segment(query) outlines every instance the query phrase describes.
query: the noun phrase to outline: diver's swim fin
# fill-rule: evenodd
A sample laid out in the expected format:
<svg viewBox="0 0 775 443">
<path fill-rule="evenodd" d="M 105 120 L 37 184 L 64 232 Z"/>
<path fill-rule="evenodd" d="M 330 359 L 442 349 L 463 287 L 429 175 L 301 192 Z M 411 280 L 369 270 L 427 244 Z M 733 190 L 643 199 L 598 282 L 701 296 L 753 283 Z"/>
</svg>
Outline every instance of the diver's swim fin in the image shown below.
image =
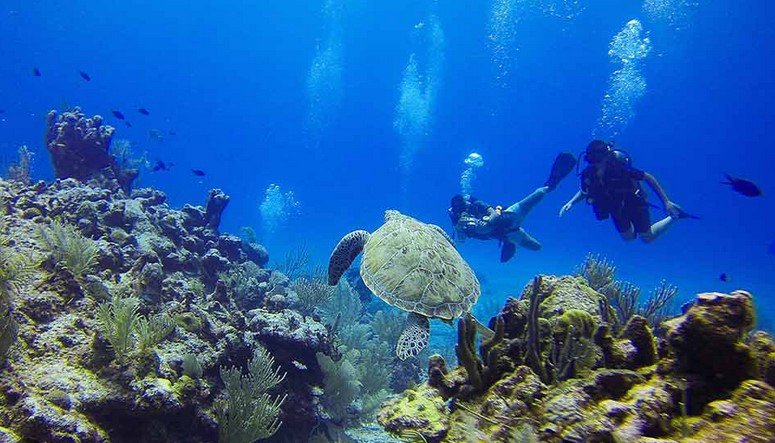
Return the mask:
<svg viewBox="0 0 775 443">
<path fill-rule="evenodd" d="M 680 206 L 676 205 L 678 212 L 678 219 L 701 219 L 701 217 L 690 213 L 683 210 Z M 659 210 L 664 211 L 664 208 L 650 202 L 647 202 L 647 205 L 652 208 Z"/>
<path fill-rule="evenodd" d="M 515 255 L 516 249 L 516 244 L 509 241 L 504 241 L 501 250 L 501 255 L 500 260 L 502 264 L 508 261 Z"/>
<path fill-rule="evenodd" d="M 560 182 L 563 179 L 574 169 L 577 163 L 575 156 L 571 153 L 559 153 L 557 156 L 553 164 L 550 175 L 545 184 L 550 190 L 554 190 Z"/>
</svg>

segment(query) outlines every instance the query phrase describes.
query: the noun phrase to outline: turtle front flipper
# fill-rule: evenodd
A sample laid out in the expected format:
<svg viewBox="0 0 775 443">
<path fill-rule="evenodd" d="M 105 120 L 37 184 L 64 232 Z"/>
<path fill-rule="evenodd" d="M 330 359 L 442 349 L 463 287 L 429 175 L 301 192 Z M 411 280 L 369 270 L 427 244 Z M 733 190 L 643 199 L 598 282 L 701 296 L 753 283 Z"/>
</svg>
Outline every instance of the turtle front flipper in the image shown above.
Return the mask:
<svg viewBox="0 0 775 443">
<path fill-rule="evenodd" d="M 400 360 L 405 360 L 410 357 L 418 355 L 429 343 L 430 329 L 428 317 L 415 313 L 410 313 L 407 319 L 407 325 L 399 337 L 396 348 L 396 354 Z"/>
<path fill-rule="evenodd" d="M 349 233 L 341 239 L 330 256 L 328 271 L 328 284 L 332 286 L 336 285 L 344 273 L 363 249 L 370 236 L 369 232 L 362 230 L 358 230 Z"/>
</svg>

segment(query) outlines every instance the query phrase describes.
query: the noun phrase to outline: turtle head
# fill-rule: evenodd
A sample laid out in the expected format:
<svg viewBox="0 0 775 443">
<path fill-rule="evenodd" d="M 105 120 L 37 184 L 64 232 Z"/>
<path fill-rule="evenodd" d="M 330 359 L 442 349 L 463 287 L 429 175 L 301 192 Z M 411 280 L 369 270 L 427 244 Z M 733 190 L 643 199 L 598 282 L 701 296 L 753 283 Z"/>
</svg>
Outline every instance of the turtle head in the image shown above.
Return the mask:
<svg viewBox="0 0 775 443">
<path fill-rule="evenodd" d="M 403 216 L 399 211 L 390 209 L 392 210 L 386 210 L 384 216 L 384 221 L 386 222 L 391 220 L 395 220 Z"/>
</svg>

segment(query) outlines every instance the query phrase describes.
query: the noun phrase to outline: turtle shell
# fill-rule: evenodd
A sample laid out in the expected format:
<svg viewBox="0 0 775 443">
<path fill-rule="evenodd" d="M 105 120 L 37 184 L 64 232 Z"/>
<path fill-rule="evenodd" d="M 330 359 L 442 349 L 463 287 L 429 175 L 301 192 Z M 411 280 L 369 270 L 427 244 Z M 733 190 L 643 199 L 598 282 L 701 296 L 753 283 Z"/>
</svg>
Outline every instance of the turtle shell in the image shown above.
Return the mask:
<svg viewBox="0 0 775 443">
<path fill-rule="evenodd" d="M 394 211 L 387 211 L 385 223 L 371 235 L 364 248 L 360 273 L 367 287 L 384 301 L 407 311 L 427 316 L 449 320 L 459 316 L 470 309 L 480 296 L 480 286 L 475 274 L 438 226 L 427 224 Z"/>
</svg>

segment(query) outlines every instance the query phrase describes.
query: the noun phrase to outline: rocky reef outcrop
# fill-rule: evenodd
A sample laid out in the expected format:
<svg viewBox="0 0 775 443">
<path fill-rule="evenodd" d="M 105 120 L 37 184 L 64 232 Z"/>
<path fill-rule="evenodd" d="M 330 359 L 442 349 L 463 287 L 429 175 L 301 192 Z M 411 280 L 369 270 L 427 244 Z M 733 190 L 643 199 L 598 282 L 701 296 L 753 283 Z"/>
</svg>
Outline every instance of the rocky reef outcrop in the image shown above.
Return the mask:
<svg viewBox="0 0 775 443">
<path fill-rule="evenodd" d="M 97 169 L 83 164 L 72 171 L 88 182 L 71 178 L 30 185 L 0 180 L 0 244 L 0 283 L 9 305 L 0 324 L 3 360 L 0 370 L 0 428 L 9 442 L 15 438 L 45 442 L 164 441 L 209 442 L 219 439 L 214 404 L 222 396 L 221 367 L 244 368 L 256 346 L 267 348 L 286 377 L 272 391 L 287 396 L 280 413 L 283 437 L 304 439 L 318 423 L 320 413 L 315 385 L 322 385 L 323 378 L 315 354 L 334 354 L 330 332 L 319 320 L 290 308 L 296 294 L 282 273 L 265 268 L 269 256 L 261 246 L 218 231 L 218 225 L 229 198 L 220 190 L 212 190 L 204 206 L 186 206 L 181 210 L 170 209 L 162 192 L 142 188 L 127 194 L 86 178 Z M 134 303 L 132 332 L 124 347 L 105 331 L 106 314 L 112 322 L 120 323 L 120 303 Z M 104 143 L 110 135 L 94 122 L 82 138 Z M 67 116 L 64 125 L 78 124 Z"/>
<path fill-rule="evenodd" d="M 91 180 L 97 181 L 104 187 L 117 186 L 127 192 L 139 174 L 139 170 L 121 166 L 109 149 L 116 129 L 105 123 L 100 115 L 89 118 L 77 107 L 60 114 L 53 110 L 47 114 L 47 129 L 45 137 L 45 144 L 50 154 L 56 177 L 61 179 L 72 178 L 85 182 Z"/>
<path fill-rule="evenodd" d="M 771 377 L 774 340 L 765 332 L 750 333 L 754 323 L 752 295 L 742 291 L 726 294 L 700 294 L 684 314 L 663 323 L 657 336 L 646 318 L 633 314 L 619 331 L 613 332 L 607 317 L 613 313 L 606 296 L 590 288 L 584 278 L 542 276 L 527 285 L 521 297 L 509 299 L 499 315 L 489 323 L 497 334 L 476 349 L 471 319 L 462 318 L 459 323 L 458 356 L 459 366 L 452 368 L 438 355 L 429 361 L 428 381 L 385 403 L 377 419 L 384 428 L 398 436 L 434 442 L 527 441 L 566 442 L 731 442 L 735 441 L 770 442 L 775 436 L 775 400 Z"/>
</svg>

